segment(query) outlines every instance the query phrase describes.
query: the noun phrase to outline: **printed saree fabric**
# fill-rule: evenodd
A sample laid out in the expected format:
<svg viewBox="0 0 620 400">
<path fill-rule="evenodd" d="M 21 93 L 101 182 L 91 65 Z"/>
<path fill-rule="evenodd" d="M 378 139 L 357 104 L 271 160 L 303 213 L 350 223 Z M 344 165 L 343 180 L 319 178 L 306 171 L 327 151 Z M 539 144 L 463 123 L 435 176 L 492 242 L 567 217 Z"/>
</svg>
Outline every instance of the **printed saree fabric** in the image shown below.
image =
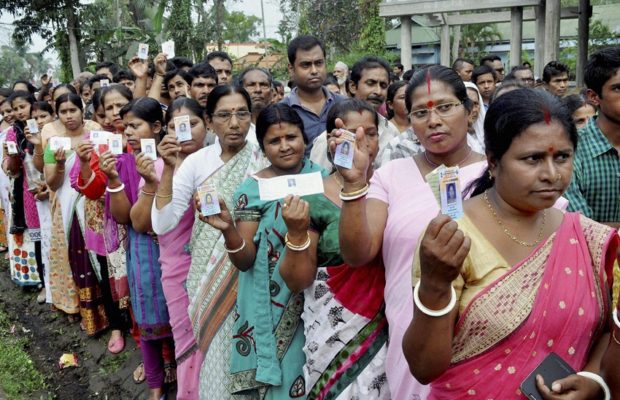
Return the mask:
<svg viewBox="0 0 620 400">
<path fill-rule="evenodd" d="M 246 180 L 235 193 L 235 220 L 240 221 L 254 221 L 258 223 L 258 228 L 254 237 L 256 255 L 254 264 L 249 270 L 239 273 L 235 321 L 233 333 L 231 370 L 232 374 L 232 393 L 257 394 L 260 398 L 279 399 L 305 398 L 305 380 L 303 376 L 303 367 L 305 360 L 303 351 L 304 339 L 301 315 L 303 308 L 303 294 L 292 294 L 279 274 L 279 267 L 285 247 L 284 239 L 287 229 L 281 215 L 281 201 L 264 201 L 260 199 L 257 180 L 253 177 Z M 321 171 L 321 167 L 306 159 L 300 173 L 308 173 Z"/>
<path fill-rule="evenodd" d="M 577 371 L 582 370 L 587 361 L 591 344 L 599 337 L 610 310 L 609 290 L 611 269 L 617 246 L 618 238 L 614 230 L 574 213 L 566 213 L 560 227 L 549 239 L 542 243 L 526 258 L 475 295 L 465 307 L 458 320 L 453 341 L 451 367 L 432 384 L 430 399 L 523 399 L 519 386 L 550 352 L 555 352 Z M 476 252 L 495 251 L 487 241 L 473 246 L 463 268 L 475 268 Z M 475 226 L 468 224 L 461 226 L 467 236 Z M 465 279 L 464 291 L 468 284 Z"/>
<path fill-rule="evenodd" d="M 344 264 L 340 254 L 339 235 L 340 208 L 322 194 L 306 197 L 310 205 L 311 228 L 319 233 L 317 252 L 317 275 L 313 284 L 304 291 L 304 310 L 302 316 L 304 322 L 305 344 L 303 349 L 306 357 L 304 369 L 308 399 L 391 399 L 385 369 L 385 361 L 387 353 L 388 326 L 384 311 L 385 268 L 380 261 L 363 266 L 353 267 Z"/>
</svg>

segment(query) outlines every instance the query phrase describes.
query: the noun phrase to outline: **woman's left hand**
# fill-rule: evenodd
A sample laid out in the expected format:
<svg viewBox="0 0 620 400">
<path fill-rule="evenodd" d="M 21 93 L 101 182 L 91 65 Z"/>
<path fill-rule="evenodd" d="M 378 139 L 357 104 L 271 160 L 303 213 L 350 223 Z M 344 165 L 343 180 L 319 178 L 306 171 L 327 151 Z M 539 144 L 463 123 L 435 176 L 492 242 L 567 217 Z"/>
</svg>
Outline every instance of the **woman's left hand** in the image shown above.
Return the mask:
<svg viewBox="0 0 620 400">
<path fill-rule="evenodd" d="M 36 193 L 34 195 L 35 199 L 39 201 L 47 200 L 49 197 L 49 193 L 48 186 L 44 183 L 40 183 L 38 186 Z"/>
<path fill-rule="evenodd" d="M 137 171 L 142 177 L 146 183 L 151 184 L 158 184 L 158 178 L 155 169 L 154 160 L 147 156 L 143 153 L 139 153 L 136 158 L 136 165 Z"/>
<path fill-rule="evenodd" d="M 546 386 L 543 378 L 539 374 L 536 378 L 536 385 L 544 400 L 594 400 L 602 398 L 603 392 L 599 384 L 593 380 L 576 374 L 574 374 L 565 378 L 551 382 L 551 388 Z"/>
<path fill-rule="evenodd" d="M 282 207 L 282 217 L 288 229 L 289 237 L 294 238 L 299 238 L 303 241 L 306 240 L 307 232 L 310 222 L 310 208 L 309 203 L 297 196 L 289 195 L 284 198 L 284 201 Z M 298 242 L 294 240 L 296 244 Z"/>
<path fill-rule="evenodd" d="M 64 164 L 66 160 L 65 150 L 61 148 L 60 148 L 56 150 L 54 154 L 55 161 L 59 164 Z"/>
</svg>

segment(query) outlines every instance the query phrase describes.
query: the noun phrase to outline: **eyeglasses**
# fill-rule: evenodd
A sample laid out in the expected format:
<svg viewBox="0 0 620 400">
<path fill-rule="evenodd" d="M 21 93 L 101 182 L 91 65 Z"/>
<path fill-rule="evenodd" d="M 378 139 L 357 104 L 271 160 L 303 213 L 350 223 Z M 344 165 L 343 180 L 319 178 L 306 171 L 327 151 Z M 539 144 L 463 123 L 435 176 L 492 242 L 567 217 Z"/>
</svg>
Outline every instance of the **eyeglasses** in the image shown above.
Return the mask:
<svg viewBox="0 0 620 400">
<path fill-rule="evenodd" d="M 230 121 L 233 115 L 239 120 L 241 121 L 245 121 L 250 119 L 251 117 L 251 112 L 247 111 L 239 111 L 234 113 L 228 112 L 222 112 L 214 113 L 212 117 L 220 122 L 226 122 Z"/>
<path fill-rule="evenodd" d="M 424 121 L 428 119 L 432 111 L 435 111 L 438 116 L 442 118 L 451 116 L 456 112 L 457 108 L 463 104 L 462 102 L 450 102 L 446 103 L 438 104 L 429 108 L 422 108 L 411 111 L 410 116 L 413 119 L 420 121 Z"/>
</svg>

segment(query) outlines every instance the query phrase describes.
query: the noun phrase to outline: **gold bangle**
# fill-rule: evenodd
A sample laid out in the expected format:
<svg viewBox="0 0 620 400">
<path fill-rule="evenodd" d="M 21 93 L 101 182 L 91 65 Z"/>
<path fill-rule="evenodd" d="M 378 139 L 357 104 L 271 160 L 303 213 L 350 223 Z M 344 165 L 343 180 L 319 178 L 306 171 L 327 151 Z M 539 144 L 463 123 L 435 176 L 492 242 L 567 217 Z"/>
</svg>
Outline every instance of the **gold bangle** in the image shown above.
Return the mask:
<svg viewBox="0 0 620 400">
<path fill-rule="evenodd" d="M 311 239 L 308 231 L 307 233 L 307 238 L 305 242 L 301 245 L 297 245 L 293 244 L 289 241 L 288 234 L 287 232 L 285 235 L 285 246 L 294 251 L 302 251 L 308 249 L 311 243 Z"/>
<path fill-rule="evenodd" d="M 168 194 L 161 194 L 157 193 L 154 195 L 158 198 L 172 198 L 173 196 L 173 194 L 172 193 Z"/>
<path fill-rule="evenodd" d="M 156 194 L 156 192 L 148 192 L 142 189 L 140 189 L 140 193 L 144 195 L 151 196 L 155 196 Z"/>
<path fill-rule="evenodd" d="M 341 191 L 341 196 L 344 197 L 352 197 L 360 195 L 362 193 L 366 192 L 369 188 L 368 182 L 367 184 L 366 182 L 365 186 L 360 189 L 357 190 L 352 192 L 347 192 Z"/>
</svg>

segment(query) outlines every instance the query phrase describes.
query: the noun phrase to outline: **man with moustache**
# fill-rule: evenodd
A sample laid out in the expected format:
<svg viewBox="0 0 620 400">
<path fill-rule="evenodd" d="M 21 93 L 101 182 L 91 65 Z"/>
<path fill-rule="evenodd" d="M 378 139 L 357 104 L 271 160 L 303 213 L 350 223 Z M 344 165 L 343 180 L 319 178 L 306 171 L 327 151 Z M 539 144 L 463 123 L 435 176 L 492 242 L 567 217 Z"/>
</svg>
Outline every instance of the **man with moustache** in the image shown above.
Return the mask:
<svg viewBox="0 0 620 400">
<path fill-rule="evenodd" d="M 340 92 L 343 96 L 347 96 L 345 85 L 347 79 L 349 74 L 349 70 L 348 65 L 341 61 L 338 61 L 335 65 L 333 72 L 333 74 L 336 78 L 340 87 Z"/>
<path fill-rule="evenodd" d="M 366 102 L 376 111 L 385 101 L 389 84 L 389 75 L 391 71 L 388 63 L 380 57 L 368 56 L 357 61 L 353 66 L 351 70 L 349 89 L 353 97 Z M 332 164 L 327 158 L 327 132 L 323 132 L 317 139 L 310 154 L 310 159 L 329 170 L 332 168 Z M 390 122 L 378 113 L 379 121 L 378 131 L 379 135 L 379 149 L 386 145 L 390 140 L 400 134 L 399 130 Z M 374 167 L 379 167 L 376 161 Z"/>
<path fill-rule="evenodd" d="M 272 97 L 272 76 L 267 70 L 257 67 L 249 67 L 240 74 L 238 79 L 241 86 L 247 91 L 251 98 L 252 118 L 251 127 L 245 139 L 257 145 L 258 145 L 255 130 L 255 126 L 257 118 L 261 111 L 265 109 L 271 103 Z"/>
<path fill-rule="evenodd" d="M 197 101 L 203 109 L 207 104 L 207 99 L 209 94 L 218 84 L 218 77 L 214 68 L 207 62 L 196 63 L 190 70 L 189 73 L 192 78 L 190 88 L 190 96 Z"/>
</svg>

